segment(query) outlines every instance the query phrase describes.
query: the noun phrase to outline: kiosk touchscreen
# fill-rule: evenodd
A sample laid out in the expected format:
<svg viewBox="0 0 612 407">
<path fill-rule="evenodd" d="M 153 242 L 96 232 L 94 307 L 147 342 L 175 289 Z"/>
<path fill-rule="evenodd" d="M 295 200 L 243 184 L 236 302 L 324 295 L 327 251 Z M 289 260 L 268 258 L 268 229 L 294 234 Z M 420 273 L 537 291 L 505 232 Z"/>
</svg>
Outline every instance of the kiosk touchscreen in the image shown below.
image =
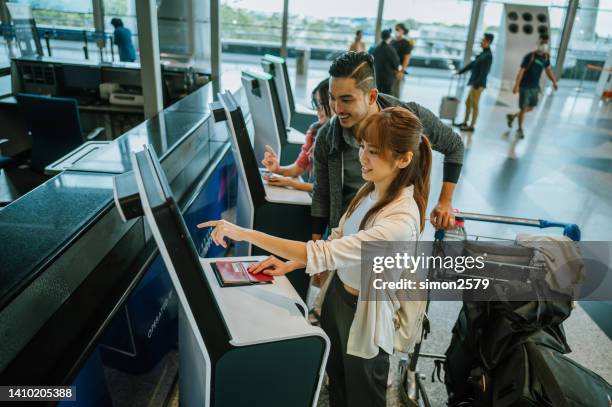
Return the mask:
<svg viewBox="0 0 612 407">
<path fill-rule="evenodd" d="M 246 94 L 255 131 L 254 138 L 254 147 L 256 158 L 261 161 L 264 155 L 266 145 L 270 146 L 280 158 L 281 165 L 286 165 L 294 162 L 306 139 L 304 134 L 288 127 L 284 119 L 278 93 L 272 76 L 268 74 L 246 71 L 242 72 L 242 84 Z"/>
<path fill-rule="evenodd" d="M 311 197 L 308 192 L 268 185 L 263 176 L 265 170 L 261 168 L 249 136 L 248 129 L 242 110 L 233 96 L 229 91 L 218 95 L 220 101 L 211 105 L 215 120 L 227 122 L 234 157 L 247 196 L 238 198 L 244 200 L 240 203 L 249 207 L 245 212 L 249 212 L 252 216 L 241 225 L 284 238 L 303 241 L 310 240 L 310 213 Z M 299 269 L 287 275 L 300 295 L 305 298 L 309 283 L 308 276 Z M 260 249 L 249 245 L 247 250 L 248 254 L 267 254 Z M 291 219 L 291 222 L 282 221 L 282 219 Z M 251 119 L 256 115 L 251 111 Z"/>
<path fill-rule="evenodd" d="M 285 277 L 269 279 L 247 278 L 236 284 L 232 269 L 245 272 L 246 263 L 260 261 L 264 257 L 251 257 L 204 259 L 199 256 L 153 149 L 146 147 L 143 151 L 133 154 L 132 159 L 138 194 L 144 215 L 166 266 L 181 305 L 179 320 L 179 395 L 181 406 L 316 406 L 330 343 L 322 330 L 309 324 L 306 317 L 306 306 Z M 119 207 L 126 202 L 133 206 L 134 199 L 129 180 L 124 176 L 115 178 L 115 201 Z M 124 214 L 138 215 L 137 211 L 123 211 Z"/>
<path fill-rule="evenodd" d="M 273 76 L 275 85 L 279 96 L 280 104 L 286 126 L 294 129 L 300 132 L 305 133 L 310 125 L 318 120 L 315 112 L 309 112 L 305 109 L 301 109 L 296 105 L 292 89 L 286 60 L 283 58 L 267 54 L 261 60 L 261 64 L 265 72 Z"/>
</svg>

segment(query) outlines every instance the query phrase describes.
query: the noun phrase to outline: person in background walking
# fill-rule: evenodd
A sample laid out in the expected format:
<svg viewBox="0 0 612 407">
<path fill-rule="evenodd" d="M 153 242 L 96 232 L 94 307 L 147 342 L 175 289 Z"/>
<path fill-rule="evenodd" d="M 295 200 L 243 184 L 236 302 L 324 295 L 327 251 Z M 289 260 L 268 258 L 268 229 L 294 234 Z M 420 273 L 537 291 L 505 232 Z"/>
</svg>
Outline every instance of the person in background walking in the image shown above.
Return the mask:
<svg viewBox="0 0 612 407">
<path fill-rule="evenodd" d="M 373 49 L 371 54 L 374 58 L 375 75 L 376 81 L 376 86 L 381 93 L 390 94 L 394 81 L 398 77 L 400 67 L 399 58 L 396 51 L 390 46 L 391 30 L 387 29 L 382 31 L 381 36 L 381 42 Z"/>
<path fill-rule="evenodd" d="M 362 39 L 362 30 L 357 30 L 355 36 L 353 43 L 352 42 L 349 49 L 350 51 L 359 52 L 363 52 L 367 49 L 365 47 L 365 43 Z"/>
<path fill-rule="evenodd" d="M 470 88 L 468 96 L 465 102 L 466 108 L 464 121 L 458 125 L 462 131 L 474 132 L 475 126 L 478 117 L 479 107 L 479 100 L 482 92 L 486 86 L 487 79 L 493 60 L 490 46 L 494 38 L 494 34 L 485 33 L 481 41 L 481 46 L 483 50 L 477 57 L 458 72 L 458 74 L 462 74 L 470 70 L 471 74 L 468 84 Z M 468 123 L 471 114 L 471 120 L 469 126 Z"/>
<path fill-rule="evenodd" d="M 519 106 L 520 110 L 516 113 L 507 115 L 507 124 L 511 129 L 514 119 L 518 117 L 518 129 L 517 134 L 518 138 L 524 138 L 523 128 L 524 118 L 526 113 L 531 111 L 537 106 L 540 89 L 539 85 L 542 72 L 545 71 L 547 76 L 552 82 L 554 90 L 558 90 L 557 81 L 550 67 L 549 38 L 548 34 L 542 34 L 539 39 L 536 50 L 529 53 L 524 57 L 519 71 L 517 75 L 513 89 L 514 94 L 519 94 Z"/>
<path fill-rule="evenodd" d="M 397 98 L 400 98 L 401 90 L 401 84 L 403 83 L 403 79 L 410 61 L 413 45 L 407 37 L 409 30 L 402 22 L 395 25 L 395 38 L 391 41 L 391 45 L 397 53 L 401 66 L 401 68 L 393 84 L 391 95 Z"/>
<path fill-rule="evenodd" d="M 134 62 L 136 59 L 136 54 L 132 39 L 132 34 L 130 30 L 125 27 L 121 19 L 117 18 L 111 19 L 111 24 L 114 28 L 114 41 L 118 48 L 120 61 L 125 62 Z"/>
</svg>

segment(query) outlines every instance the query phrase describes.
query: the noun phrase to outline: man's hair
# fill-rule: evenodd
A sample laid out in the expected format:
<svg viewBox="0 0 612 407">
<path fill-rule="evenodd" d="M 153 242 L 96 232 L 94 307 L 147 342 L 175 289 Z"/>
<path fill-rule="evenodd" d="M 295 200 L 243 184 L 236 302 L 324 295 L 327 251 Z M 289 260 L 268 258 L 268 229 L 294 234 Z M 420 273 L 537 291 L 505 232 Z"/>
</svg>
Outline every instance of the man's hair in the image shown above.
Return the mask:
<svg viewBox="0 0 612 407">
<path fill-rule="evenodd" d="M 381 32 L 381 39 L 384 41 L 389 40 L 387 39 L 391 38 L 391 33 L 392 33 L 390 29 L 386 29 Z"/>
<path fill-rule="evenodd" d="M 365 92 L 369 91 L 375 87 L 374 58 L 366 52 L 357 52 L 349 51 L 343 53 L 334 59 L 329 69 L 330 76 L 334 78 L 350 78 L 355 80 L 357 87 Z"/>
<path fill-rule="evenodd" d="M 362 30 L 357 30 L 356 33 L 356 35 L 358 35 L 362 34 Z"/>
<path fill-rule="evenodd" d="M 395 25 L 395 29 L 401 29 L 404 33 L 404 35 L 407 35 L 409 31 L 409 30 L 404 23 L 399 23 Z"/>
<path fill-rule="evenodd" d="M 123 23 L 121 19 L 119 18 L 112 18 L 110 22 L 113 27 L 118 28 L 123 26 Z"/>
<path fill-rule="evenodd" d="M 492 43 L 494 39 L 494 35 L 491 33 L 486 33 L 485 32 L 484 37 L 489 43 L 490 44 Z"/>
<path fill-rule="evenodd" d="M 548 42 L 550 37 L 549 36 L 548 34 L 540 34 L 539 39 L 542 42 Z"/>
</svg>

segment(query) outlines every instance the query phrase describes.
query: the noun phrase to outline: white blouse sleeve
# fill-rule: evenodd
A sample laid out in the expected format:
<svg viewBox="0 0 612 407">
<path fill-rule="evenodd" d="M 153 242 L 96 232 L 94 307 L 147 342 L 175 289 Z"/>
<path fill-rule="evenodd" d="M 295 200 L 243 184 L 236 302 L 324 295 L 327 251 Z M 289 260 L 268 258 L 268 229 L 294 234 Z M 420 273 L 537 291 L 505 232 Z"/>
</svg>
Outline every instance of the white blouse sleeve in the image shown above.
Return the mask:
<svg viewBox="0 0 612 407">
<path fill-rule="evenodd" d="M 321 240 L 307 242 L 307 261 L 306 272 L 311 275 L 328 270 L 334 270 L 341 268 L 359 266 L 361 262 L 361 243 L 365 241 L 414 241 L 417 237 L 417 229 L 420 221 L 411 213 L 403 211 L 393 213 L 386 216 L 381 216 L 375 220 L 372 226 L 355 234 L 341 237 L 327 241 Z"/>
</svg>

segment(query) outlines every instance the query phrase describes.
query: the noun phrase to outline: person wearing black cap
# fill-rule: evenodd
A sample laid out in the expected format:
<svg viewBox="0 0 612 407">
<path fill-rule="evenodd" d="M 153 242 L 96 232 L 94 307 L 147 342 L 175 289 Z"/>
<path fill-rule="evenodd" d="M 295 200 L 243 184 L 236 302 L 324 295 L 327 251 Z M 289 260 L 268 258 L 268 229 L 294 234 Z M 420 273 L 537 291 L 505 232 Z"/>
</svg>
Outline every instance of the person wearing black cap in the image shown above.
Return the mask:
<svg viewBox="0 0 612 407">
<path fill-rule="evenodd" d="M 399 74 L 399 70 L 401 67 L 399 58 L 397 52 L 390 46 L 391 30 L 387 29 L 382 31 L 381 36 L 381 42 L 373 49 L 371 53 L 374 58 L 376 85 L 380 92 L 386 94 L 390 94 L 394 81 Z"/>
<path fill-rule="evenodd" d="M 462 131 L 473 132 L 478 117 L 480 96 L 486 85 L 487 79 L 493 60 L 490 46 L 494 39 L 494 35 L 489 33 L 485 33 L 481 41 L 481 46 L 483 50 L 477 57 L 458 72 L 459 75 L 470 70 L 471 74 L 468 84 L 471 87 L 467 98 L 465 102 L 466 108 L 464 121 L 458 125 Z M 468 124 L 471 115 L 471 121 L 469 125 Z"/>
<path fill-rule="evenodd" d="M 401 86 L 405 73 L 410 61 L 413 45 L 407 37 L 409 30 L 402 22 L 395 25 L 395 38 L 392 40 L 390 45 L 394 48 L 398 55 L 401 66 L 400 71 L 394 83 L 391 91 L 391 95 L 397 98 L 400 98 Z"/>
</svg>

